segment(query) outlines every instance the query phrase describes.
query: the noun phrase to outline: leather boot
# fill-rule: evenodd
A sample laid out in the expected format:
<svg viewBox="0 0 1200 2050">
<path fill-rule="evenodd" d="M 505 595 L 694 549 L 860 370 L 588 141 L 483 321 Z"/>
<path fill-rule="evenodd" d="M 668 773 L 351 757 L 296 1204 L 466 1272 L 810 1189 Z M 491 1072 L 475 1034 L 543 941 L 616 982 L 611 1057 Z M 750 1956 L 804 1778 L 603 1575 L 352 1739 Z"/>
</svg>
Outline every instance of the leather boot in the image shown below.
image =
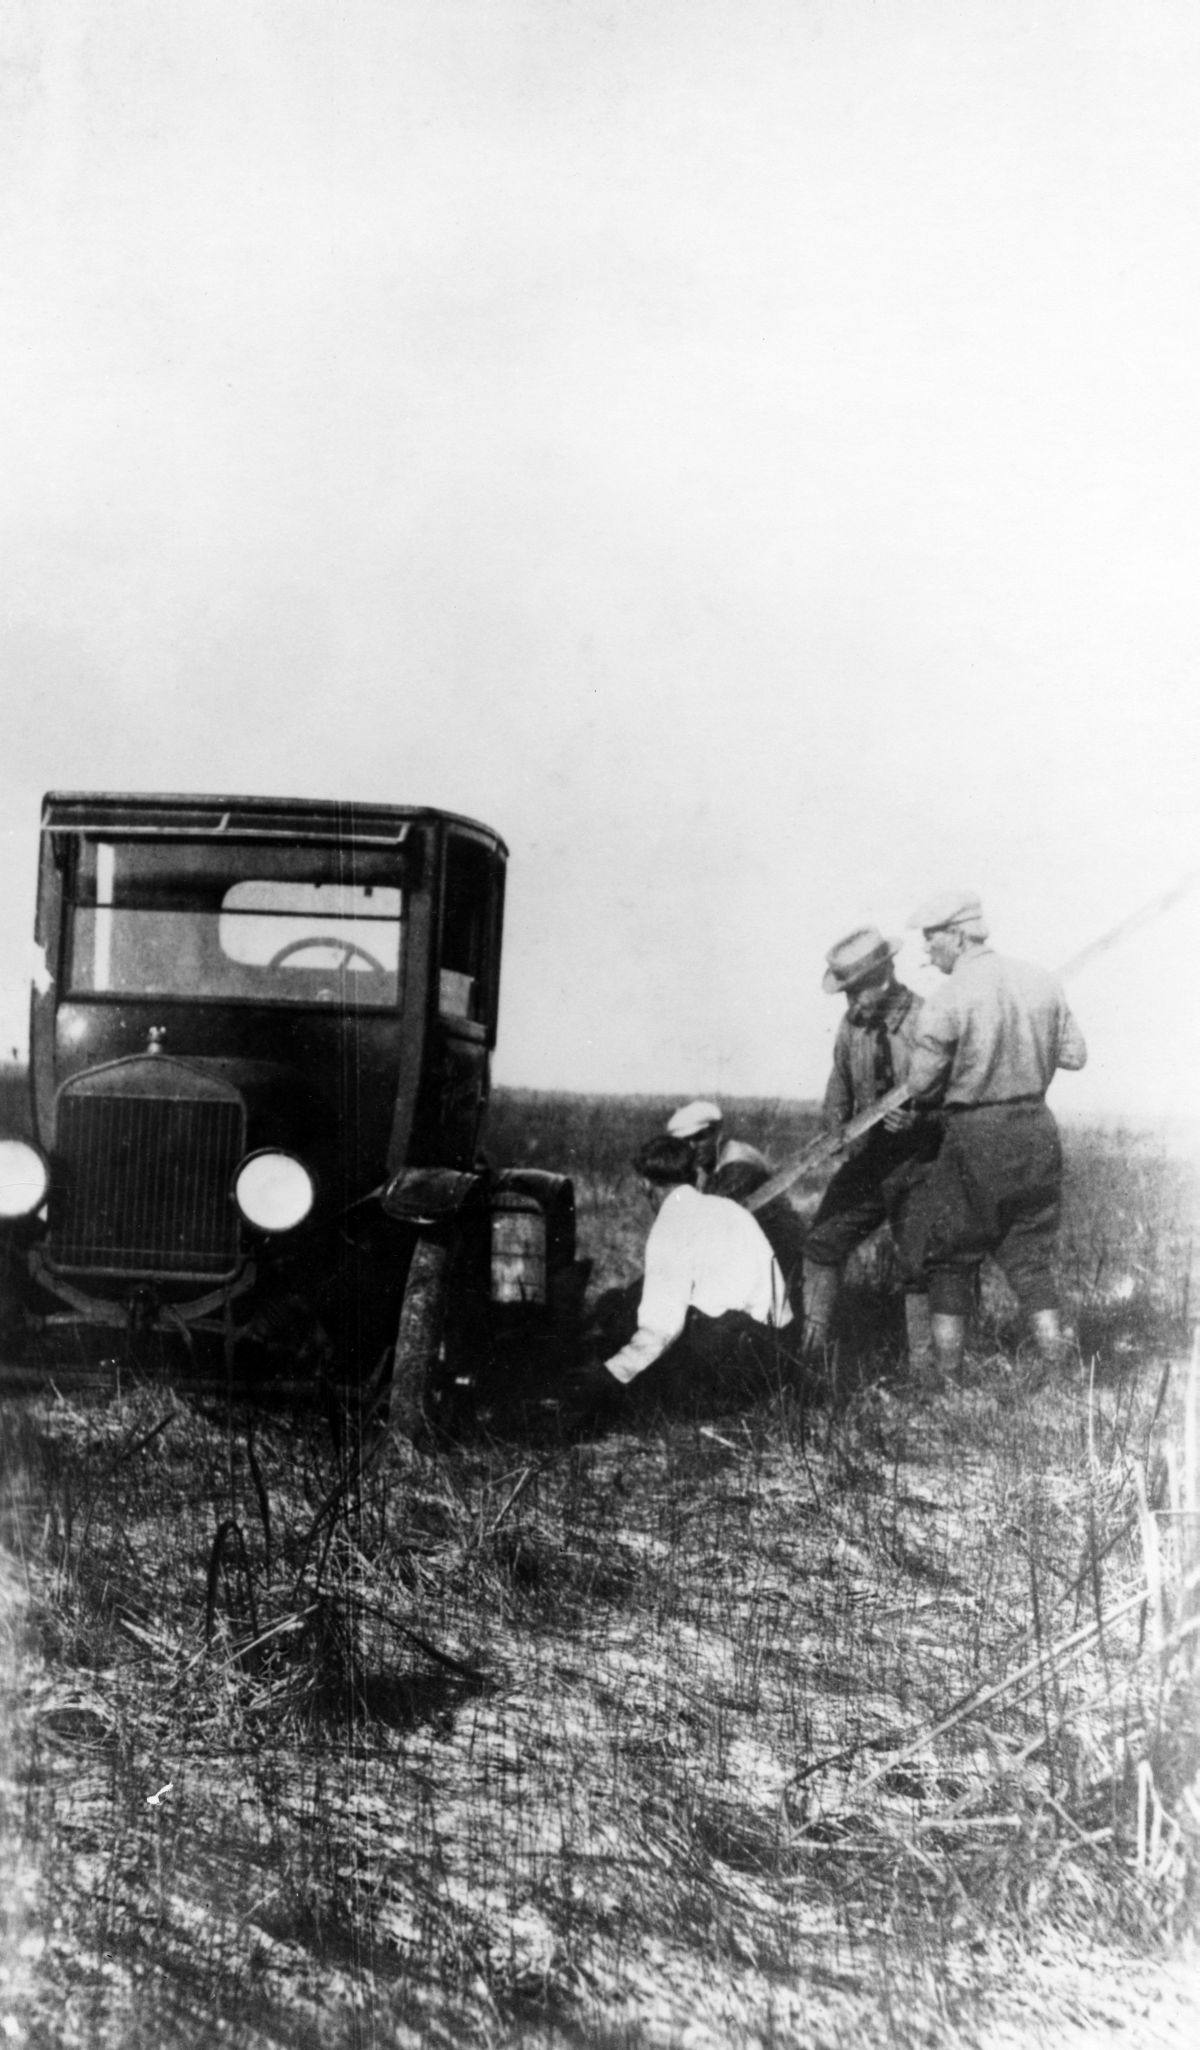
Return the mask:
<svg viewBox="0 0 1200 2050">
<path fill-rule="evenodd" d="M 836 1268 L 805 1260 L 802 1267 L 802 1309 L 800 1362 L 802 1382 L 814 1390 L 822 1390 L 831 1397 L 837 1396 L 837 1351 L 834 1329 L 835 1316 L 840 1290 L 840 1271 Z"/>
<path fill-rule="evenodd" d="M 928 1294 L 912 1291 L 905 1294 L 905 1318 L 909 1377 L 916 1386 L 928 1381 L 934 1371 L 933 1343 Z"/>
<path fill-rule="evenodd" d="M 1070 1342 L 1063 1333 L 1059 1311 L 1055 1308 L 1042 1308 L 1031 1313 L 1030 1321 L 1032 1334 L 1038 1351 L 1043 1361 L 1052 1365 L 1059 1365 L 1065 1360 Z"/>
<path fill-rule="evenodd" d="M 931 1333 L 934 1367 L 946 1380 L 956 1380 L 960 1377 L 964 1358 L 967 1320 L 962 1314 L 934 1313 L 931 1317 Z"/>
</svg>

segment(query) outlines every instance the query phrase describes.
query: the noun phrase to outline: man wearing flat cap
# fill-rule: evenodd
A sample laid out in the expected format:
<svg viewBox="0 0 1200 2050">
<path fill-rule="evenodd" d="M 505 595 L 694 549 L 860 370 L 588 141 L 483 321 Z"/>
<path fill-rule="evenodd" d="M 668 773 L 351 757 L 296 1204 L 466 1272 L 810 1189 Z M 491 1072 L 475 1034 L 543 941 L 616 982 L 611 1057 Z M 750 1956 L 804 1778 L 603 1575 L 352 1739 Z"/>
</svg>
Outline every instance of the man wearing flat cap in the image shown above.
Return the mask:
<svg viewBox="0 0 1200 2050">
<path fill-rule="evenodd" d="M 668 1137 L 687 1142 L 696 1171 L 695 1179 L 697 1187 L 704 1188 L 716 1169 L 722 1144 L 723 1114 L 719 1104 L 707 1099 L 694 1099 L 679 1107 L 668 1120 L 665 1130 Z"/>
<path fill-rule="evenodd" d="M 832 1345 L 842 1271 L 850 1254 L 889 1219 L 894 1226 L 914 1180 L 936 1153 L 939 1135 L 934 1121 L 902 1108 L 871 1132 L 831 1178 L 803 1248 L 803 1345 L 808 1358 L 818 1361 Z M 861 927 L 836 943 L 827 954 L 823 990 L 846 997 L 846 1010 L 838 1028 L 823 1111 L 826 1128 L 835 1131 L 907 1078 L 921 1010 L 921 998 L 897 980 L 893 963 L 900 941 L 886 939 L 876 927 Z M 919 1376 L 927 1370 L 930 1356 L 929 1310 L 920 1270 L 906 1279 L 906 1322 L 910 1365 Z"/>
<path fill-rule="evenodd" d="M 970 891 L 948 891 L 922 903 L 907 923 L 923 932 L 930 960 L 947 981 L 924 1005 L 908 1074 L 914 1104 L 939 1107 L 946 1128 L 942 1148 L 926 1180 L 914 1192 L 900 1225 L 901 1256 L 928 1275 L 936 1363 L 945 1374 L 960 1369 L 981 1259 L 990 1253 L 1002 1268 L 1045 1356 L 1057 1359 L 1063 1346 L 1053 1261 L 1061 1209 L 1062 1159 L 1057 1126 L 1043 1099 L 1057 1069 L 1080 1070 L 1087 1060 L 1085 1042 L 1057 979 L 1039 967 L 991 951 L 980 898 Z"/>
</svg>

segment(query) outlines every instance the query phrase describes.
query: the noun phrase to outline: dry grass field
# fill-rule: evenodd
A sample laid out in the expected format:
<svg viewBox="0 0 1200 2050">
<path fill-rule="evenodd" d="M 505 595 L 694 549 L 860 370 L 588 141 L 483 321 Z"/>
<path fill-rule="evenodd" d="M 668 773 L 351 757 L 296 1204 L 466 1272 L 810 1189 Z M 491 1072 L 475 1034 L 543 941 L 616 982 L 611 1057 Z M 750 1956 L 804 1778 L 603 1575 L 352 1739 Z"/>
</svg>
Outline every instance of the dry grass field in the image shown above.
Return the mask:
<svg viewBox="0 0 1200 2050">
<path fill-rule="evenodd" d="M 46 1392 L 5 1411 L 3 1851 L 7 1875 L 0 2030 L 16 2046 L 453 2046 L 710 2050 L 746 2046 L 1193 2044 L 1200 2010 L 1189 1968 L 1200 1877 L 1200 1371 L 1190 1351 L 1194 1177 L 1170 1146 L 1128 1132 L 1068 1131 L 1070 1183 L 1062 1268 L 1078 1349 L 1069 1369 L 1049 1375 L 1020 1348 L 1001 1286 L 990 1283 L 962 1387 L 934 1399 L 906 1387 L 895 1290 L 885 1253 L 858 1262 L 835 1393 L 803 1403 L 780 1380 L 564 1444 L 549 1423 L 498 1400 L 478 1429 L 435 1453 L 394 1444 L 364 1465 L 334 1415 L 215 1408 L 135 1377 L 108 1400 Z M 625 1163 L 663 1105 L 507 1093 L 494 1106 L 493 1155 L 571 1169 L 595 1287 L 631 1278 L 648 1221 Z M 730 1126 L 784 1158 L 811 1123 L 801 1106 L 731 1105 Z"/>
</svg>

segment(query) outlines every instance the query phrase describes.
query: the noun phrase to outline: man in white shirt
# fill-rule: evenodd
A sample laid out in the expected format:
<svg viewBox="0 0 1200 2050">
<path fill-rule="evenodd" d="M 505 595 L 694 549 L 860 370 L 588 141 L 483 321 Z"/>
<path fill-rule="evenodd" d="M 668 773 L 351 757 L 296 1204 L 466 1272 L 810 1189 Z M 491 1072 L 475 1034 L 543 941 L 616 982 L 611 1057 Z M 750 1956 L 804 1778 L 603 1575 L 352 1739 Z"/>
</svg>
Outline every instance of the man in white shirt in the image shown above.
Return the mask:
<svg viewBox="0 0 1200 2050">
<path fill-rule="evenodd" d="M 713 1368 L 742 1351 L 759 1352 L 771 1333 L 791 1324 L 792 1313 L 781 1271 L 767 1239 L 754 1217 L 733 1199 L 701 1192 L 694 1184 L 695 1160 L 686 1139 L 668 1134 L 651 1141 L 637 1157 L 636 1165 L 659 1205 L 646 1245 L 644 1279 L 634 1335 L 606 1361 L 594 1357 L 582 1363 L 568 1386 L 564 1421 L 575 1421 L 620 1402 L 621 1391 L 668 1356 L 685 1378 L 690 1368 Z"/>
<path fill-rule="evenodd" d="M 695 1099 L 683 1105 L 670 1116 L 665 1129 L 668 1136 L 688 1141 L 695 1171 L 687 1177 L 703 1193 L 730 1198 L 741 1206 L 773 1173 L 772 1165 L 759 1149 L 741 1139 L 725 1138 L 721 1107 L 709 1099 Z M 753 1213 L 777 1260 L 788 1295 L 799 1302 L 804 1238 L 804 1223 L 785 1193 Z"/>
</svg>

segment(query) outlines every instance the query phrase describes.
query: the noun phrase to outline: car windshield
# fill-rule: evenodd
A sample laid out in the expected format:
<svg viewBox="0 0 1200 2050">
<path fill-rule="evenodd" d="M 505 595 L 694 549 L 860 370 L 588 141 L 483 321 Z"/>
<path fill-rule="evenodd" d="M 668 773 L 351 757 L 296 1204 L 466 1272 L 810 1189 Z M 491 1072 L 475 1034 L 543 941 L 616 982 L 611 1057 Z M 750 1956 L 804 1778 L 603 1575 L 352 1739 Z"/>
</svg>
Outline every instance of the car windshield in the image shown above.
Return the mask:
<svg viewBox="0 0 1200 2050">
<path fill-rule="evenodd" d="M 394 854 L 334 847 L 127 841 L 86 837 L 79 846 L 69 889 L 69 984 L 72 995 L 161 996 L 390 1008 L 398 1001 L 402 952 L 403 897 Z"/>
</svg>

